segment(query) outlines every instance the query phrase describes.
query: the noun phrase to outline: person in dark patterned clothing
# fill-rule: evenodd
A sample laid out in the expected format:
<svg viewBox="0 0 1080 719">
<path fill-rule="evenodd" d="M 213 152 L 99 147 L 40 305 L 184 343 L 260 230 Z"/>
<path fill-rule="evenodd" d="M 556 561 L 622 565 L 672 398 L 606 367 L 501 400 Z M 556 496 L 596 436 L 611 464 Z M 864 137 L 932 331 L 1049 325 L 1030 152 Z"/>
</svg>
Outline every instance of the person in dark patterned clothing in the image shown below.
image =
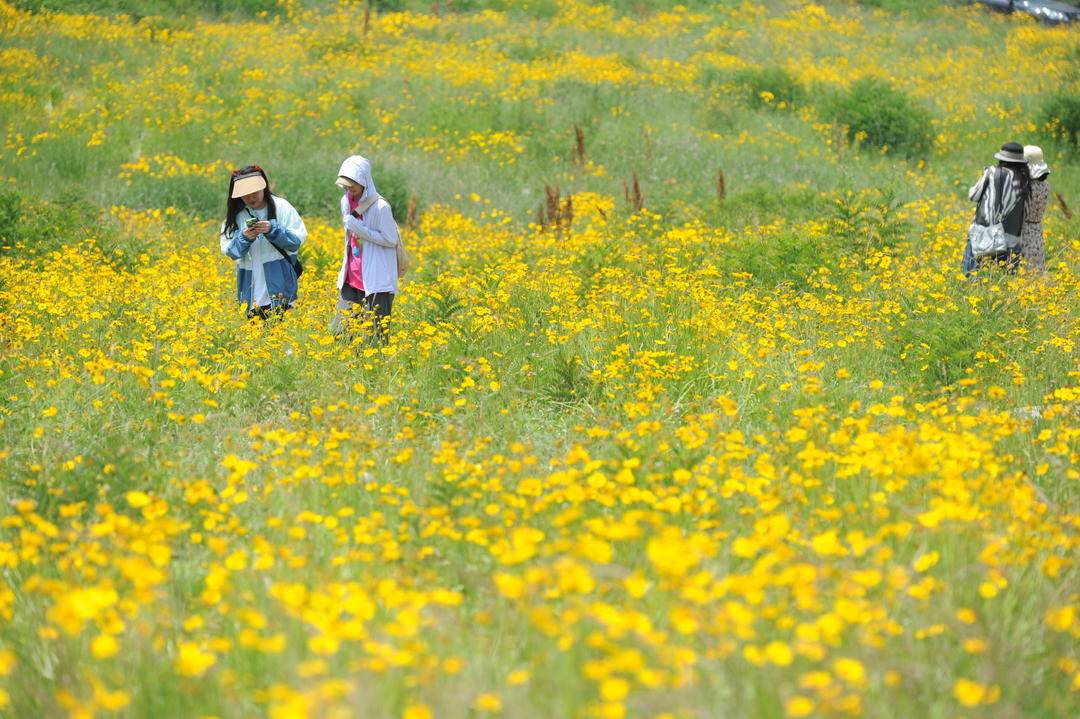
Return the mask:
<svg viewBox="0 0 1080 719">
<path fill-rule="evenodd" d="M 1020 249 L 1023 263 L 1030 270 L 1047 271 L 1043 226 L 1043 218 L 1050 194 L 1048 179 L 1050 172 L 1044 160 L 1043 152 L 1039 147 L 1030 145 L 1024 147 L 1024 155 L 1029 167 L 1031 178 L 1029 193 L 1025 206 L 1024 221 L 1021 237 Z"/>
</svg>

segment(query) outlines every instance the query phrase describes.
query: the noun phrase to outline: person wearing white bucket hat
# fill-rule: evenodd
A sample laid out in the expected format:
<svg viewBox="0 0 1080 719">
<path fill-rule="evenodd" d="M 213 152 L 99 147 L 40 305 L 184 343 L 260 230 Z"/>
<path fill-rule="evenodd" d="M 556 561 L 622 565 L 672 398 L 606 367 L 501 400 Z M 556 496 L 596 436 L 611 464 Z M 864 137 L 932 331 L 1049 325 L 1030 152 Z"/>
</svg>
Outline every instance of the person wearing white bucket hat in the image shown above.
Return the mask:
<svg viewBox="0 0 1080 719">
<path fill-rule="evenodd" d="M 1024 218 L 1024 211 L 1030 183 L 1030 176 L 1022 145 L 1015 142 L 1006 142 L 994 156 L 999 165 L 985 167 L 981 178 L 969 191 L 969 199 L 978 203 L 973 221 L 969 228 L 962 264 L 963 273 L 969 277 L 981 265 L 989 262 L 1001 265 L 1009 272 L 1015 271 L 1019 262 L 1019 247 Z"/>
<path fill-rule="evenodd" d="M 1043 227 L 1043 219 L 1050 193 L 1048 178 L 1050 172 L 1040 147 L 1029 145 L 1024 147 L 1024 155 L 1029 167 L 1031 178 L 1029 198 L 1025 206 L 1024 223 L 1021 236 L 1020 249 L 1023 264 L 1029 269 L 1043 271 L 1047 269 L 1045 254 L 1045 247 Z"/>
<path fill-rule="evenodd" d="M 282 197 L 271 194 L 265 171 L 256 164 L 233 171 L 230 179 L 226 216 L 220 231 L 220 246 L 223 253 L 236 261 L 238 302 L 246 302 L 248 317 L 268 318 L 270 314 L 283 312 L 294 304 L 298 295 L 298 273 L 302 271 L 297 254 L 307 235 L 306 227 L 294 207 Z"/>
</svg>

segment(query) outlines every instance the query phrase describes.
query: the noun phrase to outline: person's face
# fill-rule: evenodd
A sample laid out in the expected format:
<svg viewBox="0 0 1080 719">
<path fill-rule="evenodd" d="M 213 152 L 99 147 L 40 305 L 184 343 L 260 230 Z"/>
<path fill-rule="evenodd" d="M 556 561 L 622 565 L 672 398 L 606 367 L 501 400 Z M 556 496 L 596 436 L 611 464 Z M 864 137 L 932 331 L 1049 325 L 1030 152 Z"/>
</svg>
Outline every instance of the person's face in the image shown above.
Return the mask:
<svg viewBox="0 0 1080 719">
<path fill-rule="evenodd" d="M 347 193 L 351 201 L 357 201 L 361 198 L 365 191 L 365 187 L 361 185 L 350 185 L 347 190 Z"/>
<path fill-rule="evenodd" d="M 261 189 L 243 196 L 242 199 L 246 205 L 254 209 L 262 209 L 265 205 L 265 189 Z"/>
</svg>

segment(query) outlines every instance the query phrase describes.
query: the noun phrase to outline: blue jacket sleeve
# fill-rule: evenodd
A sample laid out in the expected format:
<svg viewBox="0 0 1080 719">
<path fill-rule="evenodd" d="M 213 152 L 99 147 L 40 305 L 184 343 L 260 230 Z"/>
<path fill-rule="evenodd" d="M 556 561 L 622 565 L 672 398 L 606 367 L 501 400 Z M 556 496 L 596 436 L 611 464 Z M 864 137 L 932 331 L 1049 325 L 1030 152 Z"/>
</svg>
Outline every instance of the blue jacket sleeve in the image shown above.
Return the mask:
<svg viewBox="0 0 1080 719">
<path fill-rule="evenodd" d="M 276 246 L 287 252 L 294 253 L 298 251 L 303 240 L 297 233 L 289 229 L 275 219 L 270 221 L 271 227 L 270 231 L 266 235 L 267 239 L 271 241 Z"/>
<path fill-rule="evenodd" d="M 237 228 L 230 236 L 223 232 L 220 237 L 221 248 L 223 253 L 234 260 L 238 260 L 248 253 L 253 242 L 244 237 L 242 229 Z"/>
</svg>

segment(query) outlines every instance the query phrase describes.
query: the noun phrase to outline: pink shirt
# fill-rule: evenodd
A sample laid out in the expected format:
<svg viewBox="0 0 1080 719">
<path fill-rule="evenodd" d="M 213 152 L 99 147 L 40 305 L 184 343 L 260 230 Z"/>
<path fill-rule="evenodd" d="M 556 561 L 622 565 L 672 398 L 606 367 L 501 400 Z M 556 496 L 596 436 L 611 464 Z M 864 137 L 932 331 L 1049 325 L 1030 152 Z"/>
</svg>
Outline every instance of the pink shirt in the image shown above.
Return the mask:
<svg viewBox="0 0 1080 719">
<path fill-rule="evenodd" d="M 362 273 L 362 247 L 360 238 L 350 233 L 348 241 L 349 257 L 346 280 L 349 285 L 363 292 L 364 288 Z M 359 200 L 354 200 L 350 197 L 349 202 L 350 212 L 354 210 L 358 206 Z"/>
</svg>

